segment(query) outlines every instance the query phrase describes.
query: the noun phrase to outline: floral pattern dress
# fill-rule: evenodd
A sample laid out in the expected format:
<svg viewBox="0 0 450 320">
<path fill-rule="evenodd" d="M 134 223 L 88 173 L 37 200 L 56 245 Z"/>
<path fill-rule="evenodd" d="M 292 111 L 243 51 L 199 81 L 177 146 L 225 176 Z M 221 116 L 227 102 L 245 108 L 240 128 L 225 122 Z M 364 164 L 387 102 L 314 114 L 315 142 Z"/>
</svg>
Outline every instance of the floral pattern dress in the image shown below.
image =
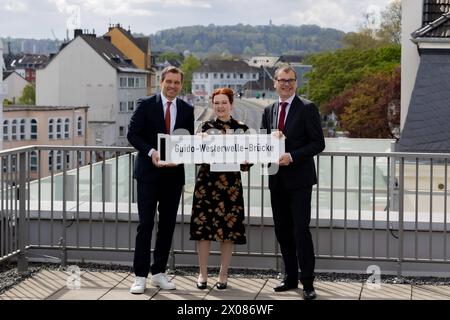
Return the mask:
<svg viewBox="0 0 450 320">
<path fill-rule="evenodd" d="M 201 164 L 199 170 L 194 191 L 190 228 L 190 240 L 230 241 L 236 244 L 246 244 L 246 239 L 244 221 L 245 217 L 244 210 L 243 191 L 240 171 L 234 172 L 211 172 L 209 164 Z M 231 118 L 229 121 L 225 122 L 218 119 L 205 122 L 202 126 L 202 132 L 213 130 L 219 133 L 225 134 L 227 130 L 232 129 L 237 133 L 248 131 L 248 126 Z M 251 165 L 241 165 L 241 171 L 248 171 Z"/>
</svg>

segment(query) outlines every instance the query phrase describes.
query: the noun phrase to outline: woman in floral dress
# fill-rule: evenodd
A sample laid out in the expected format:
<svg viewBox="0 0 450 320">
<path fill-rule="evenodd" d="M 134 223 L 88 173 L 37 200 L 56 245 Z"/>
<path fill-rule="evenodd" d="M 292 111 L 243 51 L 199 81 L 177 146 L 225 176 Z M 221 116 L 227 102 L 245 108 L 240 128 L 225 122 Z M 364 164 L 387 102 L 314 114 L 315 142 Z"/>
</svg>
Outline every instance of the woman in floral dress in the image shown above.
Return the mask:
<svg viewBox="0 0 450 320">
<path fill-rule="evenodd" d="M 207 286 L 207 266 L 211 241 L 219 241 L 221 250 L 221 266 L 218 279 L 217 289 L 225 289 L 227 285 L 228 271 L 234 244 L 246 244 L 246 238 L 244 220 L 245 216 L 244 211 L 243 191 L 240 171 L 220 172 L 210 171 L 210 165 L 202 163 L 198 173 L 194 193 L 190 229 L 191 240 L 197 240 L 197 244 L 199 260 L 199 272 L 197 287 L 204 290 Z M 217 120 L 205 122 L 202 126 L 202 132 L 225 134 L 227 130 L 236 133 L 243 133 L 248 130 L 248 126 L 231 118 L 234 94 L 230 88 L 220 88 L 215 90 L 212 96 L 213 109 Z M 248 171 L 250 164 L 240 164 L 241 171 Z"/>
</svg>

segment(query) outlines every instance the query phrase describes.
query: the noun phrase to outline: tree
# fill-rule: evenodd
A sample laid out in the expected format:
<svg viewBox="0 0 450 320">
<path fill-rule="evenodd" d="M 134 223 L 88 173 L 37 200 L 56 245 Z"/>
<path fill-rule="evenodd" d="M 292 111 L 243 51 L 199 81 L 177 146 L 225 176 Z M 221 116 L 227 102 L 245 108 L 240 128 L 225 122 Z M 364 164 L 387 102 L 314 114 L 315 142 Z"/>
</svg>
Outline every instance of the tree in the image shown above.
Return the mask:
<svg viewBox="0 0 450 320">
<path fill-rule="evenodd" d="M 330 101 L 327 105 L 328 111 L 334 111 L 342 128 L 350 133 L 350 137 L 359 138 L 392 138 L 397 137 L 400 119 L 400 69 L 399 67 L 391 72 L 379 72 L 375 74 L 367 76 L 352 87 Z"/>
<path fill-rule="evenodd" d="M 194 71 L 198 69 L 201 65 L 200 61 L 193 55 L 188 55 L 185 59 L 182 65 L 181 64 L 181 68 L 184 74 L 183 87 L 183 91 L 186 93 L 191 93 L 192 91 L 192 78 Z"/>
<path fill-rule="evenodd" d="M 178 61 L 183 62 L 184 58 L 182 54 L 181 53 L 173 52 L 163 52 L 157 56 L 157 62 L 162 63 L 163 63 L 167 60 L 174 60 Z"/>
<path fill-rule="evenodd" d="M 378 36 L 386 42 L 397 44 L 401 44 L 401 23 L 402 13 L 401 4 L 401 0 L 393 0 L 388 6 L 382 13 L 382 19 Z"/>
<path fill-rule="evenodd" d="M 308 93 L 308 97 L 316 103 L 323 113 L 325 111 L 321 108 L 333 98 L 339 95 L 345 90 L 349 89 L 356 83 L 366 76 L 380 71 L 391 72 L 399 65 L 401 56 L 401 50 L 400 46 L 394 45 L 387 46 L 375 49 L 362 49 L 350 48 L 338 50 L 335 52 L 328 52 L 309 56 L 306 60 L 306 63 L 312 65 L 313 69 L 305 75 L 309 78 L 307 89 L 303 89 L 303 93 Z"/>
<path fill-rule="evenodd" d="M 372 37 L 369 33 L 363 32 L 349 32 L 344 36 L 342 40 L 343 46 L 347 48 L 347 47 L 359 49 L 373 49 L 378 48 L 387 44 L 384 42 L 379 40 Z"/>
<path fill-rule="evenodd" d="M 13 102 L 7 99 L 4 99 L 3 102 L 4 107 L 5 106 L 12 105 L 13 103 Z"/>
<path fill-rule="evenodd" d="M 33 85 L 28 85 L 24 87 L 22 94 L 18 101 L 19 104 L 28 105 L 34 105 L 35 103 L 35 89 Z"/>
<path fill-rule="evenodd" d="M 381 14 L 381 23 L 378 25 L 376 16 L 374 12 L 370 12 L 363 15 L 363 19 L 358 32 L 352 32 L 348 33 L 343 37 L 342 42 L 344 47 L 349 47 L 363 49 L 377 48 L 391 44 L 395 44 L 400 45 L 401 41 L 401 0 L 393 0 Z"/>
</svg>

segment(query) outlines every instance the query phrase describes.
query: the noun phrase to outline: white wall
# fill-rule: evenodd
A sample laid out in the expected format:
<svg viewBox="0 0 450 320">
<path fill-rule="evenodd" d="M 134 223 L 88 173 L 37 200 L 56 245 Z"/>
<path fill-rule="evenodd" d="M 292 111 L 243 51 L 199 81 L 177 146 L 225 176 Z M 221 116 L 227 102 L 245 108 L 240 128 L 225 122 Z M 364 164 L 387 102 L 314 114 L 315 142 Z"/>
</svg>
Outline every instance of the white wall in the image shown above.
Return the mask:
<svg viewBox="0 0 450 320">
<path fill-rule="evenodd" d="M 417 47 L 411 40 L 411 33 L 420 28 L 422 24 L 423 0 L 402 0 L 402 37 L 401 78 L 401 119 L 400 128 L 403 129 L 405 122 L 413 89 L 420 60 Z"/>
<path fill-rule="evenodd" d="M 252 72 L 240 72 L 238 69 L 236 72 L 236 77 L 235 79 L 232 72 L 214 72 L 216 73 L 209 72 L 207 80 L 205 77 L 205 72 L 193 72 L 192 88 L 192 92 L 195 96 L 196 89 L 195 88 L 196 85 L 202 86 L 203 85 L 207 94 L 206 100 L 211 96 L 214 91 L 214 86 L 224 87 L 228 87 L 231 85 L 232 90 L 237 91 L 235 87 L 241 87 L 249 81 L 258 81 L 259 77 L 259 73 L 256 71 Z M 243 80 L 238 76 L 243 73 Z M 220 74 L 223 74 L 223 79 L 220 78 Z M 217 74 L 217 78 L 214 78 L 214 74 Z M 253 74 L 256 74 L 256 78 L 253 78 Z M 230 75 L 230 78 L 227 78 L 227 75 Z"/>
<path fill-rule="evenodd" d="M 18 103 L 18 99 L 22 96 L 23 92 L 23 90 L 26 86 L 32 84 L 18 74 L 14 72 L 9 76 L 5 79 L 4 84 L 5 84 L 7 88 L 7 92 L 5 98 L 12 102 L 17 104 Z"/>
<path fill-rule="evenodd" d="M 116 116 L 117 91 L 116 74 L 116 69 L 111 66 L 101 57 L 80 37 L 78 37 L 65 47 L 53 60 L 46 68 L 37 71 L 36 86 L 36 104 L 48 106 L 54 105 L 65 106 L 89 106 L 89 121 L 114 121 Z"/>
</svg>

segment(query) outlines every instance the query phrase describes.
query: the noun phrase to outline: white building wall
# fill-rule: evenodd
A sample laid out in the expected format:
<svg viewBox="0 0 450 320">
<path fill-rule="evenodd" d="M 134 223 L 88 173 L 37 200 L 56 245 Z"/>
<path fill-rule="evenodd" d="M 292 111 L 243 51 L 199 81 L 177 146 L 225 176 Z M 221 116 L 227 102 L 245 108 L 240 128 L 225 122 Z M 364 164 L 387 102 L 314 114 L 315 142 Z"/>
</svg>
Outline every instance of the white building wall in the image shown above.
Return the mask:
<svg viewBox="0 0 450 320">
<path fill-rule="evenodd" d="M 22 96 L 23 92 L 23 89 L 28 85 L 32 85 L 28 81 L 16 73 L 13 73 L 5 79 L 4 84 L 5 84 L 7 88 L 7 92 L 5 98 L 14 103 L 18 103 L 18 99 Z"/>
<path fill-rule="evenodd" d="M 206 73 L 209 75 L 206 77 L 204 72 L 197 72 L 193 73 L 192 88 L 192 92 L 196 97 L 197 99 L 202 96 L 196 93 L 200 92 L 205 91 L 206 95 L 204 98 L 207 99 L 211 96 L 215 89 L 219 87 L 230 87 L 236 92 L 249 81 L 258 81 L 259 77 L 259 73 L 255 71 L 256 72 L 252 72 L 242 73 L 244 78 L 240 79 L 240 72 L 232 73 L 234 72 L 222 72 Z M 219 77 L 223 73 L 223 78 Z M 215 73 L 218 77 L 214 78 Z M 255 78 L 252 77 L 256 74 Z"/>
<path fill-rule="evenodd" d="M 420 61 L 417 46 L 411 40 L 411 33 L 420 28 L 422 24 L 423 0 L 402 0 L 402 37 L 401 78 L 401 116 L 400 129 L 402 130 L 404 126 L 416 77 L 417 72 Z"/>
<path fill-rule="evenodd" d="M 37 71 L 36 105 L 84 106 L 89 106 L 89 121 L 115 121 L 116 116 L 117 90 L 117 71 L 101 57 L 79 36 L 64 48 L 45 69 Z"/>
<path fill-rule="evenodd" d="M 141 98 L 146 97 L 147 92 L 146 87 L 146 75 L 137 73 L 118 73 L 117 78 L 118 89 L 117 92 L 118 102 L 117 117 L 115 125 L 114 133 L 117 138 L 117 142 L 116 145 L 121 146 L 128 146 L 129 144 L 126 136 L 128 131 L 128 125 L 132 115 L 137 105 L 137 101 Z M 139 87 L 131 88 L 124 88 L 120 86 L 120 78 L 139 78 Z M 124 111 L 123 106 L 121 111 L 121 102 L 126 104 Z"/>
<path fill-rule="evenodd" d="M 5 94 L 6 96 L 6 91 L 3 82 L 3 69 L 4 65 L 3 54 L 3 44 L 1 38 L 0 40 L 0 124 L 4 125 L 3 124 L 3 101 Z M 0 138 L 0 150 L 4 149 L 3 148 L 3 136 L 1 133 Z"/>
<path fill-rule="evenodd" d="M 119 72 L 109 64 L 80 37 L 78 37 L 59 53 L 49 65 L 44 69 L 37 71 L 36 86 L 36 105 L 75 106 L 89 106 L 89 125 L 91 132 L 89 144 L 98 145 L 129 145 L 126 136 L 119 137 L 119 126 L 127 126 L 132 113 L 124 115 L 120 114 L 120 101 L 125 99 L 135 101 L 146 96 L 146 87 L 132 88 L 120 88 L 120 77 L 124 74 Z M 132 73 L 124 75 L 139 77 L 147 77 L 144 73 Z"/>
</svg>

